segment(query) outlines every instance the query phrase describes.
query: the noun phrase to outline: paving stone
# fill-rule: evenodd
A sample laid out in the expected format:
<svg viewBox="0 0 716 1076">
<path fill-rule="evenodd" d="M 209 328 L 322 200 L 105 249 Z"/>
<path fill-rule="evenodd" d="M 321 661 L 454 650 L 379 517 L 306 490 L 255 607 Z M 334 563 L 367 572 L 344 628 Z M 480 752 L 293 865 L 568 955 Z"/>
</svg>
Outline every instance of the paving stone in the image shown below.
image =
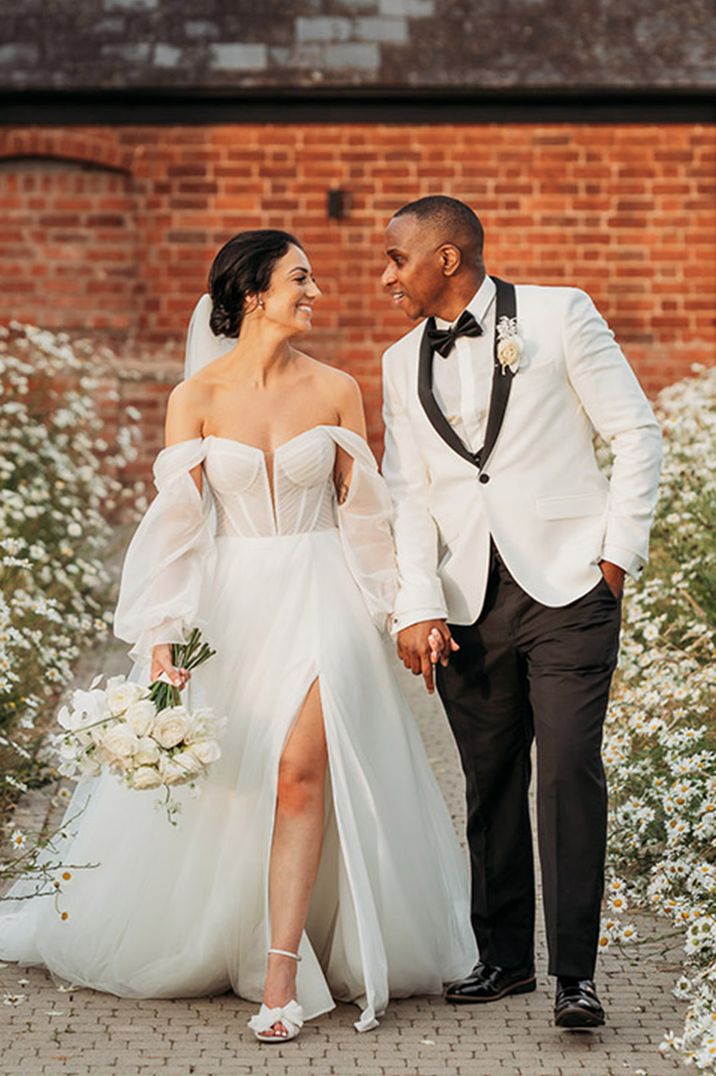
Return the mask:
<svg viewBox="0 0 716 1076">
<path fill-rule="evenodd" d="M 353 1030 L 356 1007 L 339 1003 L 334 1011 L 308 1024 L 299 1039 L 282 1047 L 265 1048 L 256 1044 L 245 1025 L 256 1007 L 230 994 L 214 998 L 163 1000 L 120 999 L 86 990 L 59 993 L 48 974 L 39 968 L 19 969 L 13 965 L 0 969 L 0 992 L 24 992 L 28 999 L 16 1008 L 0 1005 L 1 1076 L 192 1076 L 289 1076 L 290 1072 L 325 1076 L 632 1076 L 639 1067 L 651 1076 L 678 1072 L 679 1065 L 657 1051 L 665 1030 L 680 1028 L 683 1008 L 669 993 L 678 973 L 678 949 L 656 959 L 641 948 L 636 955 L 609 951 L 601 956 L 597 979 L 608 1011 L 609 1026 L 594 1033 L 562 1033 L 550 1025 L 554 982 L 547 976 L 544 932 L 540 921 L 537 943 L 538 991 L 486 1007 L 449 1006 L 433 996 L 393 1001 L 378 1030 L 360 1035 Z M 461 834 L 464 826 L 463 794 L 457 753 L 439 703 L 424 694 L 419 681 L 397 665 L 397 672 L 412 702 L 429 757 L 434 764 L 448 807 Z M 17 809 L 24 829 L 41 828 L 48 816 L 53 823 L 60 815 L 64 805 L 52 789 L 27 794 Z M 77 678 L 83 686 L 102 667 L 113 673 L 127 671 L 124 650 L 114 645 L 106 653 L 86 656 Z M 641 916 L 636 920 L 642 938 L 652 936 L 658 926 Z M 18 978 L 27 978 L 30 986 L 18 987 Z M 61 1018 L 46 1015 L 52 1010 L 64 1012 Z"/>
</svg>

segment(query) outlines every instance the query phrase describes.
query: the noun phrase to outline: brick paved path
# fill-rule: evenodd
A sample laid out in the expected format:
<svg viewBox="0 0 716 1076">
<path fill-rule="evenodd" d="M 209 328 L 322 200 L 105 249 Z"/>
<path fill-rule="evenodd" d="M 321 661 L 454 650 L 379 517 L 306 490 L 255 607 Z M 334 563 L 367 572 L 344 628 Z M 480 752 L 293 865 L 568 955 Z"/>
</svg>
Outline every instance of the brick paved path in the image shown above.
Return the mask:
<svg viewBox="0 0 716 1076">
<path fill-rule="evenodd" d="M 220 997 L 170 1001 L 125 1000 L 84 990 L 60 992 L 44 970 L 0 967 L 0 992 L 25 993 L 27 999 L 17 1007 L 0 1006 L 1 1076 L 105 1076 L 162 1076 L 280 1076 L 291 1073 L 319 1076 L 465 1076 L 659 1076 L 679 1068 L 674 1061 L 661 1059 L 657 1048 L 665 1028 L 679 1029 L 681 1008 L 669 994 L 677 968 L 674 954 L 663 956 L 604 954 L 597 978 L 608 1013 L 608 1027 L 596 1033 L 560 1032 L 551 1026 L 552 981 L 546 977 L 544 938 L 541 931 L 538 942 L 538 992 L 482 1007 L 452 1007 L 435 997 L 393 1001 L 378 1030 L 360 1035 L 351 1027 L 357 1010 L 346 1004 L 307 1025 L 296 1043 L 260 1046 L 248 1034 L 245 1023 L 256 1007 L 229 994 Z M 431 760 L 460 833 L 463 825 L 462 786 L 454 745 L 439 705 L 422 692 L 417 680 L 403 674 Z M 17 824 L 29 827 L 46 815 L 49 796 L 33 792 L 22 802 Z M 107 664 L 106 658 L 95 658 L 79 682 Z M 640 931 L 648 934 L 653 924 L 638 920 Z"/>
</svg>

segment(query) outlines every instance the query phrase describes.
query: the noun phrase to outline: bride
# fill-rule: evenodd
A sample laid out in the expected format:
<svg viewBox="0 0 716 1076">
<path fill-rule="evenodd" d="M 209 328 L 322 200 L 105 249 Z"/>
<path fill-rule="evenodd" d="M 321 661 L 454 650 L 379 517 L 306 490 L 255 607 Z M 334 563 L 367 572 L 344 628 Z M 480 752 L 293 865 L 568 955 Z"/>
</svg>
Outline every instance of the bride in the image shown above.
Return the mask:
<svg viewBox="0 0 716 1076">
<path fill-rule="evenodd" d="M 62 921 L 48 900 L 11 900 L 0 920 L 0 958 L 46 966 L 57 978 L 124 997 L 180 997 L 233 991 L 263 1005 L 249 1025 L 264 1042 L 293 1038 L 304 1021 L 334 1008 L 334 999 L 355 1001 L 361 1009 L 357 1030 L 374 1028 L 390 997 L 441 992 L 443 982 L 466 975 L 477 956 L 470 923 L 466 866 L 410 712 L 391 671 L 383 630 L 396 590 L 388 495 L 368 447 L 360 391 L 351 377 L 300 352 L 291 340 L 310 329 L 314 303 L 321 294 L 301 243 L 283 231 L 261 230 L 237 234 L 218 253 L 189 331 L 188 376 L 169 397 L 165 447 L 154 464 L 158 494 L 134 535 L 124 566 L 114 629 L 133 646 L 134 678 L 145 682 L 163 672 L 186 691 L 190 707 L 208 705 L 229 718 L 220 760 L 211 768 L 197 803 L 186 797 L 179 827 L 171 829 L 148 793 L 130 791 L 107 773 L 78 787 L 66 817 L 81 816 L 61 846 L 63 862 L 99 865 L 76 873 L 63 895 L 67 918 Z M 218 653 L 192 674 L 172 667 L 170 647 L 196 625 Z M 19 883 L 10 898 L 28 891 Z"/>
</svg>

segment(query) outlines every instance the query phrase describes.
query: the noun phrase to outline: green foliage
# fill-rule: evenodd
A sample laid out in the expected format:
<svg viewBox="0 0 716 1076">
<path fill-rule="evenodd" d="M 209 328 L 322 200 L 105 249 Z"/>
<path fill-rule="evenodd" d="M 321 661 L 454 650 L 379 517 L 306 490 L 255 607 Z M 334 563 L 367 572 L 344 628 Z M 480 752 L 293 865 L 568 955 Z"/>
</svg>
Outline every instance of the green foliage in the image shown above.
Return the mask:
<svg viewBox="0 0 716 1076">
<path fill-rule="evenodd" d="M 628 908 L 640 907 L 666 917 L 683 936 L 687 964 L 676 994 L 690 1002 L 683 1034 L 669 1033 L 664 1044 L 704 1071 L 716 1066 L 716 698 L 716 527 L 716 369 L 701 370 L 697 376 L 665 389 L 658 399 L 665 440 L 665 455 L 659 504 L 652 536 L 652 560 L 646 575 L 625 602 L 620 668 L 608 714 L 604 755 L 610 784 L 609 915 L 602 929 L 602 945 L 625 940 L 622 916 Z"/>
<path fill-rule="evenodd" d="M 63 687 L 69 682 L 82 648 L 93 644 L 107 632 L 112 582 L 105 562 L 114 534 L 110 519 L 123 496 L 117 474 L 135 455 L 137 412 L 128 413 L 111 449 L 102 436 L 105 418 L 100 409 L 113 402 L 108 353 L 98 356 L 90 344 L 28 326 L 13 325 L 0 331 L 0 714 L 0 759 L 5 781 L 0 790 L 0 807 L 36 776 L 41 733 Z M 126 490 L 126 497 L 138 496 L 137 491 Z"/>
</svg>

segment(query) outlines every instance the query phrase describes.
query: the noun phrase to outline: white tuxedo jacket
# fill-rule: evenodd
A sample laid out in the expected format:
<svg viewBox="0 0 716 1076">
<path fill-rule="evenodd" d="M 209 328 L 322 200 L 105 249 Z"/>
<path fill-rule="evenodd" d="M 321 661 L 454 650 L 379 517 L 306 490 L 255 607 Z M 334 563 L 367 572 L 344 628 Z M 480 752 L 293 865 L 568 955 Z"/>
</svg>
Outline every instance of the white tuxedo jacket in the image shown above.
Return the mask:
<svg viewBox="0 0 716 1076">
<path fill-rule="evenodd" d="M 424 619 L 445 618 L 454 624 L 473 624 L 482 610 L 489 567 L 490 535 L 516 582 L 536 600 L 550 607 L 563 606 L 589 591 L 600 579 L 599 561 L 607 558 L 635 575 L 648 558 L 648 537 L 656 503 L 661 454 L 661 433 L 651 408 L 615 337 L 587 294 L 575 288 L 517 285 L 516 294 L 518 331 L 524 342 L 523 355 L 512 382 L 502 421 L 490 454 L 477 463 L 467 450 L 462 452 L 432 396 L 430 374 L 432 355 L 421 323 L 387 350 L 383 357 L 385 442 L 383 470 L 394 503 L 394 530 L 401 583 L 393 619 L 393 632 Z M 610 446 L 615 460 L 610 481 L 597 466 L 593 444 L 595 430 Z"/>
</svg>

